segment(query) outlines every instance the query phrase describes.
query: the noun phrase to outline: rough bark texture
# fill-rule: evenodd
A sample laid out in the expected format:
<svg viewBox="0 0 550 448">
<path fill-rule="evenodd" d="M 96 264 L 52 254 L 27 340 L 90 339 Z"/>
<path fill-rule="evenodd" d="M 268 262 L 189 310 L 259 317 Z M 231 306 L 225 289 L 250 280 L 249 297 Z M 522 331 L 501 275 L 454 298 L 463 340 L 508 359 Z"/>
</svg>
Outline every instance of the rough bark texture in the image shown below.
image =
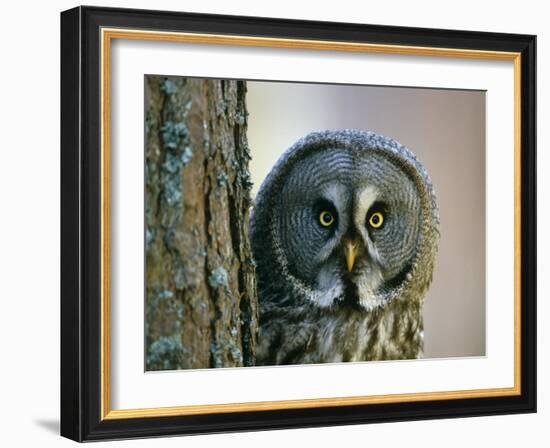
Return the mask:
<svg viewBox="0 0 550 448">
<path fill-rule="evenodd" d="M 247 114 L 245 104 L 246 83 L 241 81 L 171 78 L 147 76 L 145 81 L 146 113 L 145 133 L 146 149 L 145 223 L 146 227 L 146 370 L 155 370 L 244 366 L 254 365 L 257 324 L 257 304 L 254 269 L 248 234 L 251 181 L 248 170 L 249 154 L 246 137 Z"/>
</svg>

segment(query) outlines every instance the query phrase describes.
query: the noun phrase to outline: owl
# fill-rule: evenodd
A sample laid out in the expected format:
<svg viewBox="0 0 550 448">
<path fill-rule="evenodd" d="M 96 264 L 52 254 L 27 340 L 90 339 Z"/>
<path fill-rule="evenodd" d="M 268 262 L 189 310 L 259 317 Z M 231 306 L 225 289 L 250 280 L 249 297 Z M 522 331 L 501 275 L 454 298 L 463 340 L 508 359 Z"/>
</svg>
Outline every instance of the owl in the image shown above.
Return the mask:
<svg viewBox="0 0 550 448">
<path fill-rule="evenodd" d="M 314 132 L 297 141 L 278 160 L 260 188 L 251 217 L 251 243 L 256 266 L 260 319 L 256 365 L 324 363 L 418 358 L 423 354 L 423 301 L 431 282 L 439 240 L 439 215 L 433 186 L 426 170 L 411 151 L 396 141 L 371 132 L 345 129 Z"/>
</svg>

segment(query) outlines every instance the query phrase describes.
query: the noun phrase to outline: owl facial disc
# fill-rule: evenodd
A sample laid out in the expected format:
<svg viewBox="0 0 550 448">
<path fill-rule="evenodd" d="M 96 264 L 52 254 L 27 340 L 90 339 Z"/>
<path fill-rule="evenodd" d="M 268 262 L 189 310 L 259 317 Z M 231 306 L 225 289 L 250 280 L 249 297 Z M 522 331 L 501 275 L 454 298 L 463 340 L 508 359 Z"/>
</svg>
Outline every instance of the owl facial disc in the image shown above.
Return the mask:
<svg viewBox="0 0 550 448">
<path fill-rule="evenodd" d="M 353 130 L 315 132 L 294 144 L 279 160 L 261 187 L 252 219 L 252 244 L 258 268 L 259 287 L 280 284 L 291 289 L 293 294 L 321 307 L 352 306 L 368 311 L 386 304 L 413 288 L 426 289 L 430 281 L 439 235 L 439 218 L 432 185 L 425 169 L 410 151 L 395 141 L 372 133 Z"/>
</svg>

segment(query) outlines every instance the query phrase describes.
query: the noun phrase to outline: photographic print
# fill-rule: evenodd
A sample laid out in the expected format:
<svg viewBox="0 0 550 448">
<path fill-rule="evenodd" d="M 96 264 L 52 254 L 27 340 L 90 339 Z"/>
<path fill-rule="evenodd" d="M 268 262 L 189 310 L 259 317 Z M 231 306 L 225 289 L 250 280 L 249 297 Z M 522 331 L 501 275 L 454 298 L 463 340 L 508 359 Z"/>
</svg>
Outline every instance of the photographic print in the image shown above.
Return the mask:
<svg viewBox="0 0 550 448">
<path fill-rule="evenodd" d="M 80 441 L 536 412 L 536 36 L 359 24 L 86 7 L 78 7 L 61 13 L 61 434 Z"/>
<path fill-rule="evenodd" d="M 469 357 L 485 356 L 485 113 L 485 91 L 222 79 L 145 75 L 145 371 Z"/>
</svg>

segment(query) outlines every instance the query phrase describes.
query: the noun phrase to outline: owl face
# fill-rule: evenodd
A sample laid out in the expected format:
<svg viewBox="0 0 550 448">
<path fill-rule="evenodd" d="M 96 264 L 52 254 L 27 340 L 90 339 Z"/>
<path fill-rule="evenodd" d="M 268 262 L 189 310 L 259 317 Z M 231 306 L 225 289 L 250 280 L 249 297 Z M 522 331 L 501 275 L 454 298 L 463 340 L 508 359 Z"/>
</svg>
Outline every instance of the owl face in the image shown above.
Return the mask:
<svg viewBox="0 0 550 448">
<path fill-rule="evenodd" d="M 283 153 L 262 184 L 251 217 L 251 242 L 256 264 L 258 295 L 265 313 L 278 313 L 279 308 L 291 305 L 300 308 L 309 303 L 332 310 L 349 309 L 367 311 L 382 307 L 397 300 L 421 304 L 431 281 L 439 240 L 439 214 L 432 183 L 425 169 L 412 152 L 396 141 L 371 132 L 349 129 L 314 132 L 299 140 Z"/>
<path fill-rule="evenodd" d="M 394 289 L 400 287 L 411 272 L 421 236 L 422 211 L 419 192 L 411 175 L 402 163 L 383 151 L 370 150 L 358 151 L 346 147 L 331 146 L 311 152 L 294 163 L 281 185 L 279 199 L 273 211 L 273 230 L 279 243 L 278 254 L 290 275 L 295 278 L 310 299 L 322 307 L 340 304 L 369 310 L 382 305 L 391 297 Z"/>
</svg>

